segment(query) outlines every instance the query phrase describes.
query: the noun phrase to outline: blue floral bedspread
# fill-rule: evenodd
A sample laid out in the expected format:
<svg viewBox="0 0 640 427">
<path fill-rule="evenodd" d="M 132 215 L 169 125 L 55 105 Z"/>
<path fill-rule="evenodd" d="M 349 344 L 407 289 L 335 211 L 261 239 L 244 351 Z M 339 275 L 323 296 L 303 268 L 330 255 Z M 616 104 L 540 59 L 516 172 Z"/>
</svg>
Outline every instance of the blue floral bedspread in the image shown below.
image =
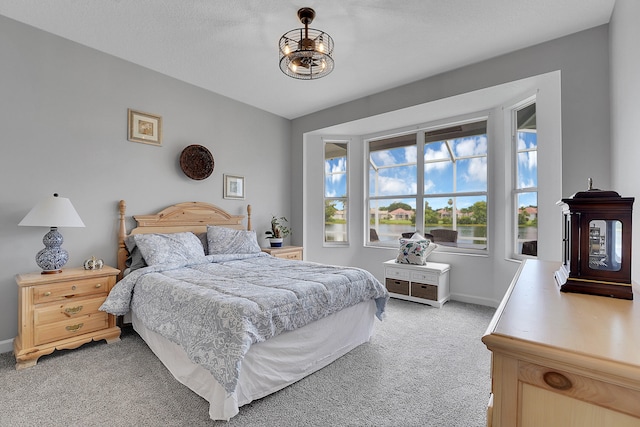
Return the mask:
<svg viewBox="0 0 640 427">
<path fill-rule="evenodd" d="M 332 266 L 308 262 L 280 259 L 262 253 L 249 255 L 209 255 L 203 263 L 187 265 L 169 264 L 147 267 L 134 271 L 117 283 L 100 309 L 115 315 L 125 315 L 131 308 L 146 327 L 182 347 L 192 361 L 208 369 L 229 394 L 235 391 L 242 361 L 251 344 L 266 340 L 283 332 L 292 330 L 363 301 L 375 299 L 377 307 L 377 317 L 381 319 L 389 296 L 385 287 L 368 271 L 356 268 Z"/>
</svg>

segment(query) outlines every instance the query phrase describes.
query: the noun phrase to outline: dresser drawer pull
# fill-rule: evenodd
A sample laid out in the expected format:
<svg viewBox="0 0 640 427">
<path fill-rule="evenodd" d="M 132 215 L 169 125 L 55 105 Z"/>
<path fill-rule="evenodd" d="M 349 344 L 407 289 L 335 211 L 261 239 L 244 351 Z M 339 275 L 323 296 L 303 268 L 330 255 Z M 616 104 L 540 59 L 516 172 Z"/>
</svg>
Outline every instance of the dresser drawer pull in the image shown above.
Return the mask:
<svg viewBox="0 0 640 427">
<path fill-rule="evenodd" d="M 71 289 L 74 290 L 78 289 L 77 288 L 74 284 Z"/>
<path fill-rule="evenodd" d="M 69 317 L 78 313 L 83 309 L 83 306 L 79 305 L 81 306 L 67 308 L 64 310 L 66 315 L 69 316 Z"/>
<path fill-rule="evenodd" d="M 78 331 L 84 324 L 85 323 L 79 323 L 79 324 L 67 326 L 65 328 L 67 331 L 74 332 Z"/>
<path fill-rule="evenodd" d="M 46 297 L 47 297 L 51 295 L 51 292 L 46 292 L 42 295 Z"/>
<path fill-rule="evenodd" d="M 567 390 L 571 388 L 572 384 L 570 380 L 564 375 L 557 372 L 549 371 L 551 372 L 546 372 L 543 376 L 545 383 L 551 387 L 558 390 Z"/>
<path fill-rule="evenodd" d="M 101 288 L 102 284 L 100 283 L 98 284 L 97 285 L 96 283 L 95 288 Z"/>
</svg>

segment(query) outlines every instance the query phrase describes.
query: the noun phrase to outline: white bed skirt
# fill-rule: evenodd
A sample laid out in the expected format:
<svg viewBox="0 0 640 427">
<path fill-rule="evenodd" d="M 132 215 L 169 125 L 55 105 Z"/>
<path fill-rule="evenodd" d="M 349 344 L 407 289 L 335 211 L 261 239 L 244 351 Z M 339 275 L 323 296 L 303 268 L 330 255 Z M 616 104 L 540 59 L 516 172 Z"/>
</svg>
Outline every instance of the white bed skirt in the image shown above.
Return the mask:
<svg viewBox="0 0 640 427">
<path fill-rule="evenodd" d="M 134 314 L 132 320 L 134 328 L 174 377 L 210 403 L 209 416 L 214 420 L 228 420 L 239 412 L 239 407 L 277 391 L 326 366 L 358 346 L 369 341 L 373 333 L 376 308 L 375 301 L 371 300 L 343 310 L 294 331 L 284 333 L 263 342 L 252 345 L 242 362 L 236 393 L 228 394 L 206 369 L 191 362 L 184 351 L 178 346 L 152 331 L 148 330 Z"/>
</svg>

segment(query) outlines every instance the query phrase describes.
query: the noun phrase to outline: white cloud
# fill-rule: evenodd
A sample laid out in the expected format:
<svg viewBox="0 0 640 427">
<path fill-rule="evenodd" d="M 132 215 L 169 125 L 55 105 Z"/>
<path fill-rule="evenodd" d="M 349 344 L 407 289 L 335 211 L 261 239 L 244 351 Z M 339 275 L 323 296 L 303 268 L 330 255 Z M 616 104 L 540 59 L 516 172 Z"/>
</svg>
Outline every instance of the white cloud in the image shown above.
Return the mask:
<svg viewBox="0 0 640 427">
<path fill-rule="evenodd" d="M 468 163 L 468 167 L 467 171 L 466 178 L 470 182 L 487 182 L 487 163 L 486 158 L 475 158 L 469 159 Z"/>
<path fill-rule="evenodd" d="M 455 152 L 458 157 L 466 157 L 476 155 L 483 155 L 487 153 L 487 141 L 486 137 L 482 136 L 483 137 L 466 138 L 461 141 L 455 145 Z"/>
<path fill-rule="evenodd" d="M 378 184 L 379 195 L 402 194 L 411 194 L 415 193 L 416 189 L 416 183 L 410 183 L 398 177 L 392 177 L 380 176 Z"/>
<path fill-rule="evenodd" d="M 392 165 L 397 163 L 394 158 L 389 151 L 376 151 L 371 153 L 371 157 L 375 165 L 379 166 L 383 166 Z"/>
<path fill-rule="evenodd" d="M 436 186 L 436 184 L 431 180 L 426 180 L 426 182 L 424 184 L 424 192 L 426 193 L 430 193 Z"/>
<path fill-rule="evenodd" d="M 536 150 L 531 152 L 518 153 L 518 162 L 520 166 L 529 170 L 537 170 L 537 154 Z"/>
<path fill-rule="evenodd" d="M 434 144 L 428 145 L 425 150 L 424 159 L 425 162 L 432 160 L 445 159 L 450 159 L 450 155 L 444 143 L 440 143 L 437 150 L 433 149 Z"/>
<path fill-rule="evenodd" d="M 406 163 L 416 163 L 417 159 L 417 150 L 415 146 L 404 147 L 404 152 Z"/>
</svg>

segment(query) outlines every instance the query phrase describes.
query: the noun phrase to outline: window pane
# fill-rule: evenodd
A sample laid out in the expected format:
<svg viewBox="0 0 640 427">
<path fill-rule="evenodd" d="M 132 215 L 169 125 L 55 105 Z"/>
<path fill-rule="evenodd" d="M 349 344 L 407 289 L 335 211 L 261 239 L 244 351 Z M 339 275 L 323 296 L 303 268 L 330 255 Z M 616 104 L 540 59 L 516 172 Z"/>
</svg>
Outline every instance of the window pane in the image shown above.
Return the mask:
<svg viewBox="0 0 640 427">
<path fill-rule="evenodd" d="M 403 233 L 415 232 L 416 228 L 415 223 L 415 199 L 404 199 L 400 200 L 371 200 L 369 206 L 369 242 L 377 242 L 397 244 L 399 239 Z"/>
<path fill-rule="evenodd" d="M 487 205 L 486 196 L 477 196 L 430 198 L 425 200 L 425 233 L 432 234 L 435 242 L 442 245 L 478 249 L 487 249 Z"/>
<path fill-rule="evenodd" d="M 345 200 L 335 199 L 325 199 L 325 242 L 348 242 L 347 217 L 347 205 Z"/>
<path fill-rule="evenodd" d="M 429 163 L 425 163 L 424 182 L 424 190 L 425 194 L 451 193 L 454 191 L 453 184 L 453 163 L 449 161 L 444 162 Z"/>
<path fill-rule="evenodd" d="M 417 186 L 416 181 L 416 168 L 415 164 L 410 166 L 394 167 L 376 170 L 370 168 L 370 196 L 376 196 L 411 195 L 416 193 Z"/>
<path fill-rule="evenodd" d="M 462 192 L 487 192 L 487 139 L 485 133 L 472 135 L 476 132 L 486 132 L 486 121 L 466 124 L 469 129 L 453 128 L 444 129 L 452 136 L 468 135 L 463 137 L 457 137 L 442 141 L 428 142 L 435 137 L 425 133 L 424 159 L 425 163 L 424 190 L 425 194 L 451 193 Z"/>
<path fill-rule="evenodd" d="M 538 220 L 537 216 L 538 212 L 537 203 L 537 192 L 525 192 L 517 194 L 518 220 L 517 253 L 524 255 L 537 256 L 537 248 L 538 230 L 537 226 Z"/>
<path fill-rule="evenodd" d="M 487 161 L 486 157 L 482 157 L 476 158 L 458 160 L 456 166 L 456 192 L 487 191 Z"/>
<path fill-rule="evenodd" d="M 325 161 L 325 197 L 345 197 L 347 193 L 346 166 L 346 155 L 345 157 L 329 159 Z"/>
<path fill-rule="evenodd" d="M 455 202 L 457 210 L 456 230 L 458 231 L 458 247 L 465 247 L 479 249 L 487 249 L 487 200 L 486 196 L 469 196 L 467 197 L 459 197 L 455 198 Z"/>
<path fill-rule="evenodd" d="M 417 148 L 415 144 L 415 136 L 411 136 L 408 140 L 406 136 L 400 143 L 395 143 L 395 138 L 379 141 L 371 142 L 370 147 L 369 178 L 369 192 L 370 196 L 402 195 L 411 195 L 416 194 L 417 185 L 416 166 L 416 158 Z"/>
<path fill-rule="evenodd" d="M 537 151 L 535 150 L 537 145 L 537 134 L 529 132 L 517 132 L 518 143 L 517 164 L 517 188 L 519 189 L 537 187 Z"/>
</svg>

